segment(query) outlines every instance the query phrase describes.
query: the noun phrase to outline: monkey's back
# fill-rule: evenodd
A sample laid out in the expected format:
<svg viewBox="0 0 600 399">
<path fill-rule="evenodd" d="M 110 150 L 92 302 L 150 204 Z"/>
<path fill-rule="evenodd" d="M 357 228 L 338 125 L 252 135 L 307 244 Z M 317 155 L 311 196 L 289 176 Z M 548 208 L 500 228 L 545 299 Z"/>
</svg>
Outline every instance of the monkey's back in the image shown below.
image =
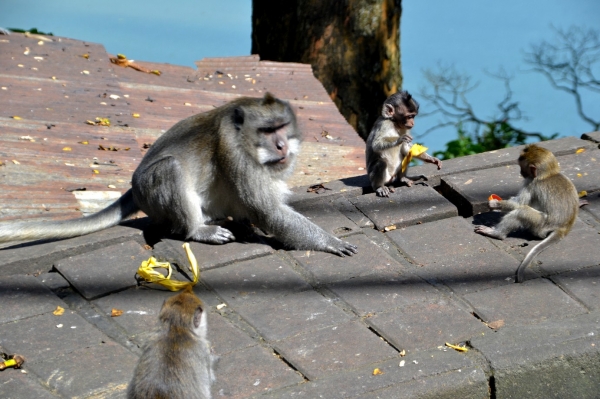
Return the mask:
<svg viewBox="0 0 600 399">
<path fill-rule="evenodd" d="M 193 337 L 189 333 L 183 334 L 170 334 L 160 330 L 154 334 L 152 339 L 148 342 L 137 366 L 127 392 L 127 399 L 211 399 L 210 386 L 212 381 L 211 370 L 211 354 L 206 341 Z"/>
<path fill-rule="evenodd" d="M 531 206 L 547 214 L 547 218 L 543 228 L 549 231 L 554 230 L 559 227 L 564 227 L 567 233 L 575 223 L 579 208 L 579 201 L 577 191 L 571 180 L 562 173 L 558 173 L 544 179 L 537 181 L 532 191 Z M 541 204 L 545 204 L 545 208 L 541 209 Z"/>
</svg>

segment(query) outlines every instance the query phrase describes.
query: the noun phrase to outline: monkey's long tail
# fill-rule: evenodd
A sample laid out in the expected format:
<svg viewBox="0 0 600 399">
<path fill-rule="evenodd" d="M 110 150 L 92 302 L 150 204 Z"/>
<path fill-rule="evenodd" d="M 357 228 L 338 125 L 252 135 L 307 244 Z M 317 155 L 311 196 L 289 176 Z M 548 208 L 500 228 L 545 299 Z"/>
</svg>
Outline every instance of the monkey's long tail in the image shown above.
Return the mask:
<svg viewBox="0 0 600 399">
<path fill-rule="evenodd" d="M 559 229 L 551 232 L 547 237 L 538 244 L 532 248 L 520 265 L 517 270 L 516 275 L 516 282 L 521 284 L 524 280 L 524 274 L 526 269 L 540 253 L 550 246 L 558 242 L 563 238 L 565 234 Z"/>
<path fill-rule="evenodd" d="M 119 222 L 135 213 L 138 209 L 133 200 L 132 190 L 130 189 L 116 201 L 112 204 L 98 213 L 85 217 L 61 221 L 47 222 L 16 223 L 12 224 L 0 225 L 0 242 L 29 240 L 50 239 L 56 239 L 80 236 L 102 230 L 117 225 Z"/>
</svg>

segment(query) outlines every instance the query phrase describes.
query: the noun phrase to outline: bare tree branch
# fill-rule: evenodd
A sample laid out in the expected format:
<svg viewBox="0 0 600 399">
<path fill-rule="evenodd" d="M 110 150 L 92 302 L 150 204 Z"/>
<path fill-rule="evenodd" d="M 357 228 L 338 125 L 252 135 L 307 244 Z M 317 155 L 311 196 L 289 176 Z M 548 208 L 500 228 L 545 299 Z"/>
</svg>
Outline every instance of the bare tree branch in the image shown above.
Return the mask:
<svg viewBox="0 0 600 399">
<path fill-rule="evenodd" d="M 600 72 L 600 35 L 598 30 L 581 28 L 573 26 L 566 30 L 554 28 L 557 37 L 555 41 L 551 43 L 546 41 L 531 46 L 531 51 L 526 54 L 525 62 L 533 66 L 533 70 L 542 74 L 546 77 L 554 88 L 566 92 L 574 98 L 577 111 L 579 116 L 596 130 L 600 129 L 600 115 L 591 115 L 589 111 L 584 110 L 582 95 L 583 89 L 600 94 L 600 80 L 597 76 Z"/>
<path fill-rule="evenodd" d="M 502 143 L 500 139 L 497 140 L 497 145 L 505 146 L 509 144 L 518 144 L 530 137 L 542 140 L 550 138 L 538 132 L 528 132 L 514 126 L 513 122 L 525 119 L 519 107 L 519 103 L 512 100 L 513 93 L 510 84 L 512 77 L 502 70 L 494 74 L 487 73 L 494 78 L 503 81 L 505 89 L 504 98 L 497 104 L 498 114 L 488 118 L 478 116 L 466 96 L 477 87 L 479 83 L 471 83 L 470 77 L 460 73 L 452 66 L 448 67 L 438 65 L 437 70 L 425 70 L 424 75 L 430 86 L 421 90 L 419 96 L 435 110 L 425 115 L 431 116 L 437 114 L 441 117 L 435 125 L 416 137 L 420 139 L 433 131 L 446 126 L 455 126 L 479 141 L 483 141 L 483 137 L 485 130 L 491 133 L 498 132 L 506 136 L 506 132 L 513 132 L 514 142 Z"/>
</svg>

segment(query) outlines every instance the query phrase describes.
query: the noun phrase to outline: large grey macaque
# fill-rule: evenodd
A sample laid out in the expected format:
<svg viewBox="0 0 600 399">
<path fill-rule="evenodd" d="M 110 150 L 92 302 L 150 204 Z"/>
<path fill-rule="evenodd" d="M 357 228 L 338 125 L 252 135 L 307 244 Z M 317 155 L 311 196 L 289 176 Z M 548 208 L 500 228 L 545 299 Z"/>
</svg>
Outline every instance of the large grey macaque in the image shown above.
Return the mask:
<svg viewBox="0 0 600 399">
<path fill-rule="evenodd" d="M 367 169 L 371 184 L 377 196 L 388 197 L 390 193 L 394 192 L 393 184 L 399 182 L 411 187 L 414 180 L 425 179 L 424 175 L 415 176 L 406 176 L 407 169 L 402 173 L 402 162 L 409 152 L 411 147 L 412 138 L 410 131 L 414 126 L 414 120 L 418 113 L 419 104 L 406 90 L 394 94 L 387 98 L 383 105 L 382 114 L 376 121 L 370 133 L 366 143 L 366 153 Z M 439 159 L 424 153 L 416 157 L 426 162 L 436 164 L 439 170 L 443 164 Z"/>
<path fill-rule="evenodd" d="M 189 286 L 184 291 L 177 295 L 171 297 L 164 302 L 159 314 L 160 325 L 152 335 L 144 347 L 144 351 L 140 358 L 127 391 L 127 399 L 152 399 L 156 398 L 183 399 L 211 399 L 211 385 L 215 381 L 214 370 L 215 357 L 211 353 L 210 344 L 207 338 L 207 316 L 204 306 Z"/>
<path fill-rule="evenodd" d="M 65 221 L 38 223 L 21 223 L 0 226 L 0 241 L 64 238 L 87 234 L 113 226 L 141 209 L 156 223 L 169 226 L 173 233 L 183 234 L 186 239 L 215 244 L 223 244 L 236 239 L 230 231 L 220 226 L 206 224 L 229 217 L 239 221 L 248 221 L 272 234 L 288 248 L 325 251 L 341 256 L 356 254 L 356 247 L 329 234 L 284 203 L 289 192 L 285 181 L 292 172 L 301 140 L 294 113 L 288 103 L 278 99 L 268 93 L 262 98 L 243 97 L 210 111 L 192 116 L 177 123 L 153 144 L 133 174 L 132 187 L 118 200 L 103 211 L 88 217 Z"/>
</svg>

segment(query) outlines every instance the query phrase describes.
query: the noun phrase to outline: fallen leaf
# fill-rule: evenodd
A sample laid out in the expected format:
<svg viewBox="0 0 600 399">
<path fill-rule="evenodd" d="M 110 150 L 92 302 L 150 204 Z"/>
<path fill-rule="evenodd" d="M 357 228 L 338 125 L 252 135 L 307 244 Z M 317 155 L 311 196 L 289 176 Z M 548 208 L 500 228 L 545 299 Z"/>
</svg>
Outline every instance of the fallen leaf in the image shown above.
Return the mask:
<svg viewBox="0 0 600 399">
<path fill-rule="evenodd" d="M 87 141 L 83 141 L 79 142 L 79 144 L 87 145 L 90 143 Z"/>
<path fill-rule="evenodd" d="M 500 319 L 489 323 L 487 325 L 491 328 L 495 330 L 496 330 L 504 326 L 505 324 L 504 320 Z"/>
<path fill-rule="evenodd" d="M 471 179 L 467 180 L 464 184 L 463 182 L 464 185 L 468 185 L 472 183 L 473 181 L 473 179 Z"/>
<path fill-rule="evenodd" d="M 580 191 L 578 194 L 578 195 L 580 198 L 583 197 L 587 196 L 588 192 L 587 194 L 587 191 L 583 190 L 584 191 Z"/>
<path fill-rule="evenodd" d="M 140 114 L 138 113 L 134 113 L 131 115 L 135 118 L 139 118 L 140 116 Z"/>
<path fill-rule="evenodd" d="M 379 368 L 376 368 L 374 369 L 372 374 L 375 375 L 379 375 L 384 374 Z"/>
<path fill-rule="evenodd" d="M 94 169 L 93 172 L 95 174 L 99 174 L 100 172 L 98 170 Z"/>
<path fill-rule="evenodd" d="M 406 355 L 406 351 L 404 349 L 400 351 L 399 355 L 402 357 L 404 357 Z"/>
<path fill-rule="evenodd" d="M 110 183 L 107 187 L 112 189 L 116 189 L 116 186 L 111 184 Z"/>
<path fill-rule="evenodd" d="M 124 313 L 123 310 L 118 309 L 114 308 L 111 311 L 111 317 L 118 317 L 122 315 Z"/>
<path fill-rule="evenodd" d="M 13 119 L 18 120 L 22 120 L 22 118 L 18 116 L 12 116 Z"/>
<path fill-rule="evenodd" d="M 220 304 L 216 306 L 217 310 L 220 310 L 227 306 L 225 303 L 221 303 L 223 304 Z"/>
<path fill-rule="evenodd" d="M 68 152 L 73 150 L 70 148 L 72 147 L 64 147 L 63 150 L 64 151 Z"/>
<path fill-rule="evenodd" d="M 20 165 L 20 162 L 16 160 L 12 160 L 13 164 Z"/>
<path fill-rule="evenodd" d="M 578 172 L 577 177 L 582 177 L 583 176 L 580 172 L 579 174 Z"/>
<path fill-rule="evenodd" d="M 57 306 L 57 307 L 53 312 L 54 315 L 59 316 L 63 315 L 65 310 L 65 309 L 59 306 Z"/>
<path fill-rule="evenodd" d="M 89 59 L 89 54 L 85 53 L 87 54 L 82 54 L 84 55 L 80 56 L 86 59 Z"/>
<path fill-rule="evenodd" d="M 576 151 L 576 154 L 579 154 L 584 152 L 586 150 L 583 148 L 579 149 Z"/>
<path fill-rule="evenodd" d="M 387 226 L 382 229 L 386 232 L 392 231 L 397 229 L 396 225 L 389 225 L 391 226 Z"/>
</svg>

